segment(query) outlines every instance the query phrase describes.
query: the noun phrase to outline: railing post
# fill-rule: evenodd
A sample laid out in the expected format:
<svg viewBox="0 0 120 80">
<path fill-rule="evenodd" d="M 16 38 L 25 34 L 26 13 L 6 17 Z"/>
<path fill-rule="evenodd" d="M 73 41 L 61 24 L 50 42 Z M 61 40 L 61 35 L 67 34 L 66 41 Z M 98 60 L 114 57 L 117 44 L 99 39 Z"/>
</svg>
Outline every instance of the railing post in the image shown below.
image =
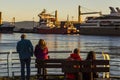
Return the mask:
<svg viewBox="0 0 120 80">
<path fill-rule="evenodd" d="M 9 56 L 10 52 L 8 52 L 7 57 L 7 67 L 8 77 L 9 79 Z"/>
<path fill-rule="evenodd" d="M 9 60 L 9 67 L 10 65 L 9 70 L 9 76 L 12 77 L 12 51 L 10 49 Z"/>
<path fill-rule="evenodd" d="M 10 51 L 9 53 L 8 51 L 7 58 L 7 66 L 8 78 L 11 77 L 12 77 L 12 71 L 11 73 L 12 67 L 12 63 L 11 65 L 12 60 L 11 62 L 12 58 L 11 60 L 12 51 Z"/>
</svg>

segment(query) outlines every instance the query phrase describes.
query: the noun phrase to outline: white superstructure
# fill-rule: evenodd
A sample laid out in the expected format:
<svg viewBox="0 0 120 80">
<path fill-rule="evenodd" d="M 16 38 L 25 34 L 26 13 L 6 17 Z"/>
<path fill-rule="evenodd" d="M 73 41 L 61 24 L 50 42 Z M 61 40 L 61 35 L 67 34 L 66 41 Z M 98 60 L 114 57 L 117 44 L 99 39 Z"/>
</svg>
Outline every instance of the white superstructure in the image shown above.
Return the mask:
<svg viewBox="0 0 120 80">
<path fill-rule="evenodd" d="M 113 7 L 109 7 L 111 11 L 110 14 L 106 15 L 102 15 L 98 17 L 87 17 L 84 23 L 82 23 L 80 27 L 95 27 L 108 26 L 120 26 L 120 10 L 117 6 L 116 11 Z"/>
</svg>

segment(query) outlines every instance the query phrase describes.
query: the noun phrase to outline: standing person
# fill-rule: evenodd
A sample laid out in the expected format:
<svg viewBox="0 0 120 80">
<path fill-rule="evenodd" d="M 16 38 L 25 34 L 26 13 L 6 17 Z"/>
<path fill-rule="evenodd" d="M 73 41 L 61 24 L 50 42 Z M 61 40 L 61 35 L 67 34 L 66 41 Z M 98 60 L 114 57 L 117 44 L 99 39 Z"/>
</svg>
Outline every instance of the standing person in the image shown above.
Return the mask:
<svg viewBox="0 0 120 80">
<path fill-rule="evenodd" d="M 98 76 L 98 74 L 96 73 L 91 73 L 93 74 L 84 72 L 83 75 L 83 80 L 91 80 L 91 78 L 97 78 Z M 92 60 L 90 61 L 96 60 L 96 53 L 94 51 L 90 51 L 87 56 L 86 60 Z M 95 66 L 90 66 L 93 67 L 97 67 Z M 88 65 L 84 66 L 87 67 L 87 66 Z M 91 77 L 91 75 L 92 75 L 92 76 Z"/>
<path fill-rule="evenodd" d="M 35 47 L 34 56 L 35 54 L 36 59 L 42 59 L 42 60 L 50 58 L 48 56 L 48 48 L 47 48 L 45 40 L 41 39 L 40 39 L 38 43 Z M 37 74 L 38 72 L 38 76 L 37 76 L 39 79 L 39 74 L 41 74 L 41 69 L 38 69 Z M 46 69 L 45 72 L 46 74 Z"/>
<path fill-rule="evenodd" d="M 17 44 L 17 48 L 16 46 L 17 51 L 19 54 L 20 61 L 21 65 L 21 80 L 25 80 L 25 65 L 26 67 L 27 73 L 26 80 L 30 80 L 30 68 L 31 58 L 33 55 L 33 46 L 30 40 L 26 39 L 26 35 L 24 34 L 21 35 L 21 39 Z"/>
<path fill-rule="evenodd" d="M 80 50 L 77 48 L 75 48 L 73 53 L 69 55 L 71 56 L 68 57 L 68 60 L 77 60 L 81 61 L 82 60 L 80 56 Z M 79 77 L 81 77 L 79 73 L 74 73 L 70 74 L 72 73 L 67 73 L 66 76 L 67 80 L 77 80 L 81 78 Z"/>
</svg>

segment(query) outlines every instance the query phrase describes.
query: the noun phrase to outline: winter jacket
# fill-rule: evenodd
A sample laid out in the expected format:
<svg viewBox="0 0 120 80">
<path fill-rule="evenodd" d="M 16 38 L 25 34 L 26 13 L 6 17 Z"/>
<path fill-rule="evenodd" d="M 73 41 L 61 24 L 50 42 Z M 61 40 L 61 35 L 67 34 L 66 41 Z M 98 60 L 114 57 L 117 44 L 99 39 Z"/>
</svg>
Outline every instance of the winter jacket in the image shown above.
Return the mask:
<svg viewBox="0 0 120 80">
<path fill-rule="evenodd" d="M 73 53 L 69 55 L 71 56 L 67 59 L 70 60 L 77 60 L 81 61 L 82 60 L 80 56 L 80 55 Z M 75 80 L 77 75 L 77 73 L 72 73 L 74 74 L 70 73 L 67 73 L 66 76 L 67 79 Z"/>
<path fill-rule="evenodd" d="M 48 48 L 47 47 L 43 49 L 40 49 L 42 48 L 38 45 L 36 45 L 35 49 L 34 54 L 37 59 L 48 59 Z"/>
<path fill-rule="evenodd" d="M 33 46 L 30 40 L 25 39 L 21 39 L 17 44 L 17 48 L 16 46 L 17 51 L 19 54 L 19 58 L 22 59 L 27 59 L 31 57 L 32 55 L 33 57 Z"/>
</svg>

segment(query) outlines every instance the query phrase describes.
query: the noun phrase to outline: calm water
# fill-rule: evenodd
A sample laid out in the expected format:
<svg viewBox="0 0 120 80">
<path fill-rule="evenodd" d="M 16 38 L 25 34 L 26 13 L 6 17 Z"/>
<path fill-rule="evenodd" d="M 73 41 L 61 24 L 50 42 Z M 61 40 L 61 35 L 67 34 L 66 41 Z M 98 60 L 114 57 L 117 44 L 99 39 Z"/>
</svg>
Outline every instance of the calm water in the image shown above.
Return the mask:
<svg viewBox="0 0 120 80">
<path fill-rule="evenodd" d="M 120 53 L 119 51 L 120 49 L 120 37 L 116 37 L 102 36 L 93 36 L 77 35 L 51 35 L 53 34 L 49 35 L 33 34 L 29 34 L 31 33 L 27 34 L 27 38 L 31 40 L 34 46 L 37 44 L 39 39 L 45 39 L 47 43 L 47 45 L 50 51 L 51 50 L 72 50 L 77 47 L 81 49 L 81 51 L 88 51 L 93 50 L 99 52 L 103 51 L 107 52 Z M 11 51 L 16 51 L 16 45 L 17 41 L 21 40 L 20 39 L 20 35 L 22 34 L 18 33 L 13 33 L 15 34 L 0 34 L 0 52 L 3 52 L 13 50 Z"/>
<path fill-rule="evenodd" d="M 54 34 L 49 35 L 43 34 L 45 35 L 41 34 L 37 34 L 27 33 L 27 38 L 31 40 L 33 44 L 33 46 L 34 46 L 38 43 L 39 39 L 44 39 L 47 43 L 47 45 L 49 49 L 49 51 L 71 51 L 75 48 L 80 48 L 81 51 L 88 51 L 92 50 L 96 52 L 107 52 L 111 54 L 117 54 L 115 55 L 111 55 L 111 60 L 114 60 L 118 62 L 112 62 L 110 63 L 118 66 L 116 67 L 117 66 L 110 68 L 113 69 L 119 70 L 117 73 L 113 71 L 112 70 L 111 75 L 115 75 L 120 76 L 120 75 L 117 74 L 120 74 L 120 60 L 119 61 L 120 55 L 120 37 L 106 36 L 94 36 L 78 35 L 52 35 Z M 20 39 L 20 37 L 21 33 L 15 33 L 13 34 L 0 34 L 0 52 L 12 51 L 16 51 L 16 44 Z M 63 57 L 65 58 L 69 56 L 69 54 L 65 54 L 59 53 L 61 54 L 50 54 L 50 57 L 55 58 L 63 58 Z M 82 55 L 85 55 L 81 53 L 82 58 L 85 59 L 85 56 Z M 6 57 L 4 56 L 0 56 L 0 58 Z"/>
</svg>

